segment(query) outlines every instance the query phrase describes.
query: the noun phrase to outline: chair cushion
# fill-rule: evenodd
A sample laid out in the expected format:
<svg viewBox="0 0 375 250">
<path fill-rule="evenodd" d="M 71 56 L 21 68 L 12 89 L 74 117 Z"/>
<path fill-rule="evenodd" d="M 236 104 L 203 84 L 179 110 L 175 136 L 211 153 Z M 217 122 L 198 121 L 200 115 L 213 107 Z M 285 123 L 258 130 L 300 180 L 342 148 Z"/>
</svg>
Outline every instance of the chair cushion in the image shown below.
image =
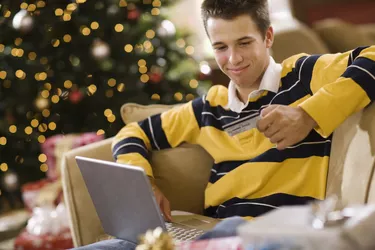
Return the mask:
<svg viewBox="0 0 375 250">
<path fill-rule="evenodd" d="M 185 143 L 176 148 L 152 152 L 151 157 L 151 163 L 157 186 L 162 190 L 170 202 L 172 210 L 181 210 L 196 213 L 202 213 L 204 204 L 204 191 L 208 181 L 210 172 L 213 162 L 212 157 L 200 146 Z M 160 113 L 174 107 L 174 105 L 147 105 L 147 106 L 131 103 L 127 103 L 121 109 L 122 120 L 126 123 L 141 121 L 149 116 Z"/>
<path fill-rule="evenodd" d="M 281 62 L 287 58 L 295 55 L 300 53 L 315 54 L 321 54 L 328 53 L 329 51 L 322 39 L 309 27 L 301 23 L 296 20 L 290 20 L 286 21 L 284 21 L 275 23 L 275 30 L 274 37 L 275 41 L 272 47 L 272 55 L 276 62 Z M 287 22 L 288 24 L 283 25 L 281 24 Z M 296 41 L 291 45 L 291 41 Z"/>
<path fill-rule="evenodd" d="M 334 131 L 332 146 L 327 185 L 327 196 L 334 194 L 338 195 L 342 200 L 344 204 L 362 204 L 370 201 L 375 202 L 375 185 L 372 180 L 374 172 L 375 152 L 374 148 L 375 124 L 375 104 L 373 104 L 362 111 L 352 115 L 338 128 Z"/>
<path fill-rule="evenodd" d="M 325 19 L 314 24 L 313 28 L 327 45 L 331 52 L 335 53 L 338 52 L 345 52 L 361 46 L 372 45 L 373 41 L 370 36 L 363 32 L 357 26 L 339 19 Z"/>
</svg>

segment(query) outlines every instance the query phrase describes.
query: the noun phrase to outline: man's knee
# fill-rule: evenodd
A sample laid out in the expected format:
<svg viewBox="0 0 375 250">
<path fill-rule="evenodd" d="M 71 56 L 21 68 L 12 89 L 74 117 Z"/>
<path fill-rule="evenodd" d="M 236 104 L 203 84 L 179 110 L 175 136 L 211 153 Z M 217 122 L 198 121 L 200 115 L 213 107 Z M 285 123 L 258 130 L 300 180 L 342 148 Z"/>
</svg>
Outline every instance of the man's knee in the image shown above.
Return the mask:
<svg viewBox="0 0 375 250">
<path fill-rule="evenodd" d="M 229 230 L 231 231 L 235 230 L 238 226 L 246 222 L 246 220 L 239 216 L 235 216 L 233 217 L 227 218 L 222 221 L 215 226 L 215 229 L 225 230 Z"/>
</svg>

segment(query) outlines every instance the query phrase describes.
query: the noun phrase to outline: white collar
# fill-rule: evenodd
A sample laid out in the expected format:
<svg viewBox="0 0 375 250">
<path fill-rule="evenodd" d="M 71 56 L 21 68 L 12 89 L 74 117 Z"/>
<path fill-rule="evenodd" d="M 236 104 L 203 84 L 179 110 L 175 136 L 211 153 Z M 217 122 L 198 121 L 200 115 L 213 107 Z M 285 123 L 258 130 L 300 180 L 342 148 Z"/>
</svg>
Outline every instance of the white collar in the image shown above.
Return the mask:
<svg viewBox="0 0 375 250">
<path fill-rule="evenodd" d="M 274 93 L 278 92 L 282 68 L 281 64 L 277 64 L 271 56 L 270 61 L 268 66 L 264 74 L 262 79 L 258 90 L 252 91 L 249 95 L 249 99 L 258 95 L 264 91 L 270 91 Z M 231 80 L 228 87 L 228 103 L 226 107 L 235 112 L 240 113 L 243 109 L 247 107 L 248 103 L 244 104 L 238 97 L 236 92 L 237 92 L 236 86 Z"/>
</svg>

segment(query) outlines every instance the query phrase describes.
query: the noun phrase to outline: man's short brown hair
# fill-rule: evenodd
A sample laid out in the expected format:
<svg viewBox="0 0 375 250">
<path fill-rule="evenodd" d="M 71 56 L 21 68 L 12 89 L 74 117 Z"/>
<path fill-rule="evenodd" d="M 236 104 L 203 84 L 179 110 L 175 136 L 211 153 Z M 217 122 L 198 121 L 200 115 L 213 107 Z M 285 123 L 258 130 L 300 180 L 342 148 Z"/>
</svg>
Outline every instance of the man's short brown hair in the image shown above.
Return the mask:
<svg viewBox="0 0 375 250">
<path fill-rule="evenodd" d="M 269 15 L 268 4 L 267 0 L 204 0 L 201 7 L 201 11 L 203 22 L 206 31 L 207 33 L 207 20 L 210 18 L 219 18 L 227 20 L 231 20 L 241 15 L 249 15 L 257 26 L 260 33 L 265 37 L 267 30 L 270 26 L 270 20 Z"/>
</svg>

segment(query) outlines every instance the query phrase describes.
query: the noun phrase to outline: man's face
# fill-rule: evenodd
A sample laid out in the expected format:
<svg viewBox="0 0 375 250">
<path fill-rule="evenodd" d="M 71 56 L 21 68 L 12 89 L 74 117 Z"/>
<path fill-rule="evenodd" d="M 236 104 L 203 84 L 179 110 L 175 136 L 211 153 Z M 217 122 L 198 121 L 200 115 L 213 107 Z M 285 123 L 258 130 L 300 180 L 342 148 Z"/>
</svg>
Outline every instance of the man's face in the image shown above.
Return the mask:
<svg viewBox="0 0 375 250">
<path fill-rule="evenodd" d="M 268 48 L 272 47 L 273 37 L 273 31 L 271 27 L 267 30 L 266 38 L 262 35 L 249 15 L 241 15 L 232 20 L 226 20 L 218 18 L 209 18 L 207 22 L 207 31 L 214 50 L 215 58 L 221 70 L 240 88 L 258 88 L 264 72 L 268 66 L 269 58 Z"/>
</svg>

